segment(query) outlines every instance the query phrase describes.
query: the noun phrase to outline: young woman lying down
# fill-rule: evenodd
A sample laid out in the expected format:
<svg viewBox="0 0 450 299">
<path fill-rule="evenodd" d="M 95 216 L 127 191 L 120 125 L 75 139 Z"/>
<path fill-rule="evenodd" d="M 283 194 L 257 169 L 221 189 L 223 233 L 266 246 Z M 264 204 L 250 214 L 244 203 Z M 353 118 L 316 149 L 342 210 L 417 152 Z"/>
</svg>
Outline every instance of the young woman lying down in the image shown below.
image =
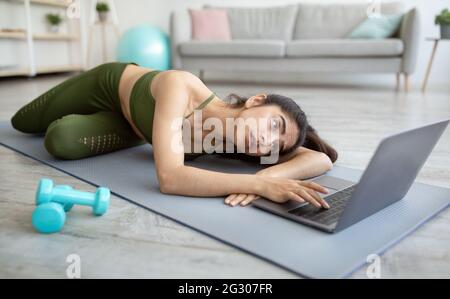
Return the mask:
<svg viewBox="0 0 450 299">
<path fill-rule="evenodd" d="M 326 188 L 314 183 L 302 180 L 329 171 L 337 157 L 336 151 L 319 137 L 316 131 L 309 125 L 305 112 L 291 99 L 282 95 L 261 93 L 245 98 L 231 94 L 226 101 L 221 99 L 198 78 L 189 72 L 176 70 L 163 71 L 145 68 L 133 63 L 107 63 L 64 81 L 24 106 L 13 116 L 11 121 L 14 128 L 25 133 L 40 134 L 45 133 L 45 147 L 50 154 L 61 159 L 78 159 L 111 152 L 147 143 L 152 144 L 157 176 L 162 193 L 192 196 L 225 196 L 225 204 L 246 206 L 260 196 L 281 204 L 289 200 L 309 203 L 319 207 L 328 208 L 327 204 L 318 193 L 327 193 Z M 232 174 L 206 170 L 186 165 L 185 160 L 209 153 L 221 153 L 225 157 L 248 157 L 258 163 L 271 164 L 255 174 Z"/>
</svg>

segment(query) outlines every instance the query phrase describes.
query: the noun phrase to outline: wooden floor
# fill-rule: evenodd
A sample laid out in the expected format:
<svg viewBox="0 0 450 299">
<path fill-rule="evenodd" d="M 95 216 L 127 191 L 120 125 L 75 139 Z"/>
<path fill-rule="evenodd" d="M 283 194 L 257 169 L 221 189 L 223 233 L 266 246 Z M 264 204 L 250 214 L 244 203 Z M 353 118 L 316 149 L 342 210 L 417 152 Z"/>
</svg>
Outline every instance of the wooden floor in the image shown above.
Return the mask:
<svg viewBox="0 0 450 299">
<path fill-rule="evenodd" d="M 52 178 L 59 184 L 68 184 L 80 189 L 94 191 L 93 187 L 74 178 L 0 146 L 0 278 L 13 278 L 44 277 L 65 278 L 67 266 L 66 257 L 73 252 L 81 257 L 81 274 L 83 278 L 104 277 L 108 278 L 131 277 L 166 278 L 294 278 L 298 276 L 278 267 L 120 199 L 113 196 L 110 211 L 101 218 L 92 218 L 88 208 L 75 207 L 61 233 L 50 235 L 35 234 L 31 226 L 30 217 L 34 207 L 34 194 L 37 182 L 43 176 Z M 209 87 L 222 97 L 231 92 L 246 95 L 262 92 L 277 93 L 293 97 L 300 103 L 321 135 L 338 149 L 340 155 L 337 165 L 362 169 L 366 166 L 377 144 L 384 135 L 436 120 L 450 117 L 450 91 L 433 92 L 423 95 L 419 92 L 395 93 L 393 89 L 368 87 L 318 87 L 253 85 L 222 83 L 209 83 Z M 442 277 L 450 278 L 450 209 L 447 209 L 384 254 L 381 260 L 381 274 L 383 278 Z M 8 120 L 18 108 L 67 77 L 61 76 L 0 81 L 0 120 Z M 419 175 L 418 181 L 450 188 L 450 129 L 447 130 Z M 351 277 L 366 278 L 366 268 L 361 268 Z"/>
</svg>

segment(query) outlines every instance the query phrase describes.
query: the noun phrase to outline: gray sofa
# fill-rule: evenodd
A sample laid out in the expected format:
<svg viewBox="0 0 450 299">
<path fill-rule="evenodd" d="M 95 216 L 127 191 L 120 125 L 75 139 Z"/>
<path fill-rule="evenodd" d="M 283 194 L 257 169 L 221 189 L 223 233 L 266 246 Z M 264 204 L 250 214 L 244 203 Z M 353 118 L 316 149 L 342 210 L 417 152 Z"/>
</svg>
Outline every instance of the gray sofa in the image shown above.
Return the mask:
<svg viewBox="0 0 450 299">
<path fill-rule="evenodd" d="M 201 75 L 208 70 L 241 71 L 320 72 L 389 73 L 397 73 L 397 89 L 401 74 L 405 75 L 405 89 L 408 89 L 409 75 L 415 71 L 419 39 L 419 14 L 415 8 L 407 8 L 402 1 L 382 3 L 380 11 L 384 14 L 405 13 L 401 26 L 395 37 L 387 39 L 349 39 L 344 37 L 367 17 L 367 4 L 324 4 L 302 3 L 291 5 L 259 8 L 241 7 L 219 7 L 227 9 L 232 41 L 221 42 L 192 40 L 190 15 L 187 10 L 178 10 L 171 13 L 170 30 L 172 46 L 172 64 L 174 69 L 199 70 Z M 217 8 L 210 6 L 205 4 L 205 8 Z"/>
</svg>

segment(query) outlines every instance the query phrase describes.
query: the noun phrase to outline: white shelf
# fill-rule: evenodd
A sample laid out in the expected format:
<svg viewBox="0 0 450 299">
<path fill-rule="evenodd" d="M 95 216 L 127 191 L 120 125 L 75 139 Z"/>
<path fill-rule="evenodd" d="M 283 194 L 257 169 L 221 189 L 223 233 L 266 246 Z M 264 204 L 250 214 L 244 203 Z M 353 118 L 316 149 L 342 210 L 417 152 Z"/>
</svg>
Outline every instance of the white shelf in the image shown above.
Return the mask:
<svg viewBox="0 0 450 299">
<path fill-rule="evenodd" d="M 77 71 L 82 71 L 83 69 L 83 67 L 78 65 L 69 65 L 65 66 L 51 66 L 37 67 L 37 73 L 43 74 L 48 73 L 64 72 Z"/>
<path fill-rule="evenodd" d="M 40 40 L 59 40 L 74 41 L 78 40 L 78 37 L 74 35 L 66 34 L 60 34 L 45 33 L 41 34 L 35 34 L 33 35 L 33 39 Z"/>
<path fill-rule="evenodd" d="M 74 35 L 59 33 L 43 33 L 41 34 L 33 34 L 33 39 L 38 40 L 66 40 L 64 41 L 71 40 L 78 40 L 78 36 Z M 1 32 L 0 30 L 0 39 L 11 39 L 26 40 L 28 35 L 24 32 Z"/>
<path fill-rule="evenodd" d="M 0 31 L 0 40 L 8 40 L 12 42 L 18 41 L 23 42 L 23 46 L 27 48 L 27 58 L 26 60 L 21 57 L 16 58 L 15 65 L 22 65 L 19 67 L 0 68 L 0 77 L 13 76 L 34 76 L 39 74 L 76 71 L 80 71 L 84 69 L 84 63 L 82 47 L 84 39 L 81 20 L 77 19 L 73 19 L 68 20 L 67 32 L 64 30 L 60 33 L 45 32 L 44 29 L 40 29 L 44 32 L 36 32 L 34 29 L 37 18 L 31 16 L 35 8 L 38 13 L 44 13 L 34 5 L 42 5 L 65 9 L 72 4 L 72 0 L 7 0 L 11 5 L 16 4 L 22 5 L 26 17 L 24 25 L 14 26 L 10 25 L 12 29 L 20 29 L 16 31 Z M 53 61 L 48 54 L 53 49 L 62 49 L 61 41 L 67 43 L 67 60 L 65 56 L 57 61 Z M 48 66 L 53 63 L 60 66 Z M 24 51 L 17 51 L 19 56 Z M 79 5 L 85 1 L 79 1 Z M 18 5 L 17 9 L 21 8 Z M 3 24 L 7 26 L 10 24 Z"/>
<path fill-rule="evenodd" d="M 68 65 L 64 66 L 49 66 L 37 67 L 36 72 L 40 74 L 56 73 L 61 72 L 82 71 L 84 67 L 77 65 Z M 19 76 L 26 76 L 30 75 L 30 69 L 28 68 L 10 68 L 12 69 L 7 69 L 1 70 L 0 68 L 0 77 Z"/>
<path fill-rule="evenodd" d="M 71 4 L 69 1 L 59 0 L 30 0 L 31 3 L 35 4 L 53 6 L 62 7 L 66 8 L 67 7 Z"/>
<path fill-rule="evenodd" d="M 19 76 L 25 76 L 29 74 L 30 72 L 30 70 L 26 68 L 10 68 L 12 69 L 7 69 L 1 70 L 0 68 L 0 77 Z"/>
<path fill-rule="evenodd" d="M 0 38 L 5 39 L 25 39 L 26 37 L 26 33 L 24 32 L 6 32 L 0 31 Z"/>
<path fill-rule="evenodd" d="M 30 0 L 31 5 L 32 4 L 50 6 L 59 7 L 64 8 L 66 8 L 71 5 L 70 1 L 62 0 Z M 14 2 L 21 3 L 23 4 L 24 0 L 9 0 L 10 2 Z"/>
</svg>

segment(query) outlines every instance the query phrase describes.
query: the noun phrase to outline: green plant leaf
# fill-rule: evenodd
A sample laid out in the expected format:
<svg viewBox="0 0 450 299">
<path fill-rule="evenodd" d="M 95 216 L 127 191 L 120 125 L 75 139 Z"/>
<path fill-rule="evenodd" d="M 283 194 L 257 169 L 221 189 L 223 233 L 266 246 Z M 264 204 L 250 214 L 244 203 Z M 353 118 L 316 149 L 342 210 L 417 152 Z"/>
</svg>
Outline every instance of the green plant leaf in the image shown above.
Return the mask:
<svg viewBox="0 0 450 299">
<path fill-rule="evenodd" d="M 108 3 L 104 2 L 98 2 L 96 6 L 97 13 L 98 12 L 107 12 L 109 11 L 109 7 Z"/>
<path fill-rule="evenodd" d="M 450 25 L 450 12 L 448 8 L 444 8 L 439 15 L 436 15 L 435 20 L 435 24 L 438 25 Z"/>
<path fill-rule="evenodd" d="M 57 25 L 61 24 L 63 20 L 61 16 L 57 14 L 52 14 L 50 13 L 45 16 L 48 23 L 50 23 L 52 25 Z"/>
</svg>

